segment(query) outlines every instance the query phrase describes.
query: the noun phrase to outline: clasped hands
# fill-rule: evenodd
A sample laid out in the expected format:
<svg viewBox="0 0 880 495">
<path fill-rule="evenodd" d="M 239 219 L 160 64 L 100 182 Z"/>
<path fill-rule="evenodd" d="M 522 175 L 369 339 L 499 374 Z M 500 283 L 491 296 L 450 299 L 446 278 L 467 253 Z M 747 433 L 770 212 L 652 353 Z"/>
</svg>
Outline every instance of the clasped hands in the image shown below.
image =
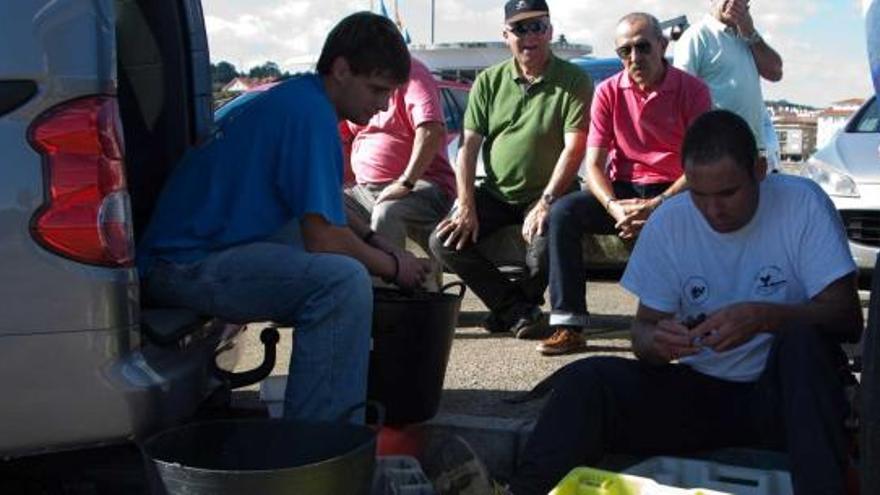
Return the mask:
<svg viewBox="0 0 880 495">
<path fill-rule="evenodd" d="M 648 217 L 653 211 L 659 205 L 660 201 L 656 199 L 631 198 L 619 200 L 615 199 L 608 202 L 607 211 L 615 221 L 615 227 L 618 231 L 618 236 L 624 239 L 632 239 L 637 236 L 646 222 Z"/>
<path fill-rule="evenodd" d="M 675 360 L 696 354 L 705 348 L 718 352 L 723 352 L 734 348 L 746 342 L 758 333 L 768 330 L 768 306 L 760 303 L 739 303 L 719 310 L 691 328 L 684 323 L 671 319 L 660 320 L 655 325 L 652 342 L 654 354 L 666 362 Z"/>
</svg>

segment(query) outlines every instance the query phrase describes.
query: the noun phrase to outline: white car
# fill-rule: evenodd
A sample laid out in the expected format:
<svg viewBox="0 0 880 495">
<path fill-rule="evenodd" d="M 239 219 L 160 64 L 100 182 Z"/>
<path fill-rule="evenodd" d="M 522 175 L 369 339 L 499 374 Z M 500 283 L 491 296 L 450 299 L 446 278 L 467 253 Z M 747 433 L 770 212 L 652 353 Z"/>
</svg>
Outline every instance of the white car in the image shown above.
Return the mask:
<svg viewBox="0 0 880 495">
<path fill-rule="evenodd" d="M 848 236 L 853 257 L 862 272 L 869 273 L 873 270 L 880 247 L 880 111 L 876 98 L 872 97 L 862 106 L 828 144 L 816 152 L 804 165 L 802 174 L 818 183 L 829 195 L 841 214 Z"/>
</svg>

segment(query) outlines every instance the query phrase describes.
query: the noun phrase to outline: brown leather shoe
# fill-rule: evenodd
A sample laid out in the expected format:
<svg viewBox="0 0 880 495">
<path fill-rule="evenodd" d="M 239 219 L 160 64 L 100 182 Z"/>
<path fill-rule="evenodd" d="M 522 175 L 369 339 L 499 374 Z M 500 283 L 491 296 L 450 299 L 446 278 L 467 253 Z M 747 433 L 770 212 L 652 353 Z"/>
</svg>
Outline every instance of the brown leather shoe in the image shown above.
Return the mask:
<svg viewBox="0 0 880 495">
<path fill-rule="evenodd" d="M 548 338 L 542 341 L 535 349 L 543 355 L 550 356 L 561 355 L 581 351 L 586 349 L 586 339 L 582 333 L 566 327 L 558 327 L 554 333 Z"/>
</svg>

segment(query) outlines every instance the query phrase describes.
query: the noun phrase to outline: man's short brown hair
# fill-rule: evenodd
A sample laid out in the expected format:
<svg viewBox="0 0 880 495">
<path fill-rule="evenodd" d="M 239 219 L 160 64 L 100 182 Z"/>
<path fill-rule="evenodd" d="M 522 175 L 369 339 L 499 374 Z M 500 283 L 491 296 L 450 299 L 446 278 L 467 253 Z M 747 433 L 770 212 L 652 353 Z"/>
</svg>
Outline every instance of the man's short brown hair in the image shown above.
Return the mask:
<svg viewBox="0 0 880 495">
<path fill-rule="evenodd" d="M 354 74 L 371 76 L 380 75 L 402 85 L 409 79 L 410 65 L 410 54 L 397 26 L 388 18 L 368 12 L 360 12 L 347 16 L 333 28 L 327 37 L 317 64 L 317 72 L 322 75 L 329 75 L 333 62 L 340 57 L 345 58 Z"/>
</svg>

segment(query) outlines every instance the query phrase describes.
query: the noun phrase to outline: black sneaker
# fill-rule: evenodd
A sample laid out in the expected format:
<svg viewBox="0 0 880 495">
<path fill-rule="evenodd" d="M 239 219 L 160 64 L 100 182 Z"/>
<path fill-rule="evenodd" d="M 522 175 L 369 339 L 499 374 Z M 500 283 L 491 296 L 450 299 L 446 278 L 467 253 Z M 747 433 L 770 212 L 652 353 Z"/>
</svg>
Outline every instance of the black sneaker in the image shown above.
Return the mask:
<svg viewBox="0 0 880 495">
<path fill-rule="evenodd" d="M 491 312 L 482 323 L 482 327 L 486 330 L 491 333 L 504 333 L 509 332 L 510 324 L 505 322 L 500 318 L 493 312 Z"/>
<path fill-rule="evenodd" d="M 541 310 L 540 306 L 531 306 L 526 309 L 522 315 L 517 320 L 515 324 L 511 327 L 511 331 L 517 339 L 542 339 L 547 337 L 550 333 L 548 318 Z"/>
</svg>

